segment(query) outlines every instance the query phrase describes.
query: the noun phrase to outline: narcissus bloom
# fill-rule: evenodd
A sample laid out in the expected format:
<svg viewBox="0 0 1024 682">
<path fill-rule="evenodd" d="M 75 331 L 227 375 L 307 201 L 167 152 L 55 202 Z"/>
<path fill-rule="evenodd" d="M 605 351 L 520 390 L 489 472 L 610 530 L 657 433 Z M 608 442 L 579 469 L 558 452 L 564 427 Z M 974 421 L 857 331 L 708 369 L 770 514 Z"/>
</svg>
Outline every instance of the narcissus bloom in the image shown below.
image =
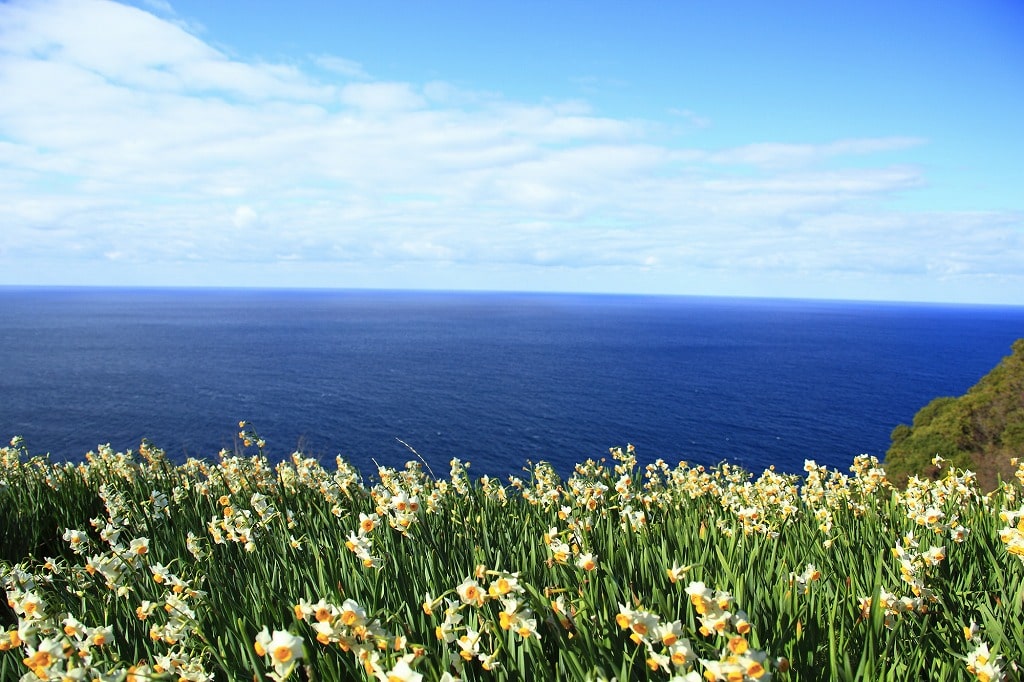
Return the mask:
<svg viewBox="0 0 1024 682">
<path fill-rule="evenodd" d="M 1001 657 L 992 658 L 987 644 L 981 643 L 978 647 L 967 656 L 966 661 L 967 670 L 982 682 L 994 682 L 1003 678 Z"/>
<path fill-rule="evenodd" d="M 597 557 L 591 553 L 584 553 L 579 555 L 576 562 L 579 567 L 586 571 L 592 571 L 596 569 L 597 565 Z"/>
<path fill-rule="evenodd" d="M 466 604 L 479 605 L 484 603 L 485 594 L 476 580 L 468 578 L 456 588 L 461 600 Z"/>
<path fill-rule="evenodd" d="M 520 593 L 524 592 L 524 588 L 518 583 L 518 573 L 508 574 L 510 573 L 500 573 L 490 584 L 488 588 L 488 593 L 493 597 L 503 597 L 511 593 Z"/>
<path fill-rule="evenodd" d="M 363 625 L 366 620 L 366 612 L 358 603 L 351 599 L 346 599 L 343 603 L 340 609 L 340 619 L 343 624 L 349 627 L 355 627 Z"/>
<path fill-rule="evenodd" d="M 275 630 L 273 634 L 269 633 L 268 628 L 264 627 L 262 631 L 257 635 L 254 645 L 254 649 L 259 656 L 270 657 L 274 667 L 274 672 L 271 676 L 281 681 L 289 675 L 297 662 L 303 655 L 303 640 L 287 631 Z"/>
<path fill-rule="evenodd" d="M 433 615 L 433 610 L 442 602 L 442 598 L 433 599 L 428 591 L 425 596 L 425 600 L 422 605 L 423 612 L 428 616 Z"/>
<path fill-rule="evenodd" d="M 680 566 L 674 562 L 671 568 L 666 569 L 667 575 L 671 583 L 675 584 L 680 579 L 690 570 L 691 566 Z"/>
<path fill-rule="evenodd" d="M 275 631 L 267 647 L 269 654 L 276 664 L 281 663 L 289 663 L 302 656 L 302 639 L 286 631 L 279 631 Z"/>
<path fill-rule="evenodd" d="M 28 656 L 23 659 L 23 664 L 32 670 L 39 679 L 49 679 L 49 669 L 57 662 L 65 659 L 63 643 L 57 638 L 47 638 L 42 640 L 36 648 L 27 649 Z"/>
<path fill-rule="evenodd" d="M 558 563 L 563 563 L 567 562 L 571 553 L 571 547 L 566 543 L 559 540 L 553 540 L 549 546 L 553 560 Z"/>
<path fill-rule="evenodd" d="M 375 513 L 371 514 L 359 513 L 360 529 L 361 533 L 368 533 L 374 530 L 380 517 Z"/>
<path fill-rule="evenodd" d="M 376 676 L 382 682 L 419 682 L 423 679 L 423 675 L 413 670 L 410 665 L 406 657 L 402 657 L 390 671 L 377 671 Z"/>
</svg>

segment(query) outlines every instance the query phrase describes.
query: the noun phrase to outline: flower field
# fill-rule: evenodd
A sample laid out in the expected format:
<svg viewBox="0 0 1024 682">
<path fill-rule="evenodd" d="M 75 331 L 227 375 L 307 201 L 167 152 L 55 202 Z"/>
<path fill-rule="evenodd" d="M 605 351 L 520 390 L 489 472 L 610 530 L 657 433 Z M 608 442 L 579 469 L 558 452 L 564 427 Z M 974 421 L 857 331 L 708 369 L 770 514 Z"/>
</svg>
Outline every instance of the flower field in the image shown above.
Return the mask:
<svg viewBox="0 0 1024 682">
<path fill-rule="evenodd" d="M 547 463 L 531 464 L 509 479 L 471 478 L 468 464 L 456 460 L 439 476 L 418 460 L 400 469 L 380 468 L 368 479 L 340 458 L 331 468 L 298 454 L 272 465 L 256 432 L 242 423 L 243 451 L 175 465 L 148 442 L 128 454 L 100 448 L 78 463 L 56 463 L 30 454 L 19 438 L 0 450 L 0 582 L 7 596 L 0 606 L 0 680 L 658 680 L 1018 680 L 1024 659 L 1024 506 L 1016 483 L 983 495 L 969 473 L 946 469 L 937 481 L 913 479 L 905 490 L 892 489 L 874 458 L 858 457 L 848 472 L 829 471 L 808 460 L 803 475 L 755 474 L 730 466 L 638 465 L 632 447 L 612 449 L 607 461 L 586 461 L 564 480 Z"/>
</svg>

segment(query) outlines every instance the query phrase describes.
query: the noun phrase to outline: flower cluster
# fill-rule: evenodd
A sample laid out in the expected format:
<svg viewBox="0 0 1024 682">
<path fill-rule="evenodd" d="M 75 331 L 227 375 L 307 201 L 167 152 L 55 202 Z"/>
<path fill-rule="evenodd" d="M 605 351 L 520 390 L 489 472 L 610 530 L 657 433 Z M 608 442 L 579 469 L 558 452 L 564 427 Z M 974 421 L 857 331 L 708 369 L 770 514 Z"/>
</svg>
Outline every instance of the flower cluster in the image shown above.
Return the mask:
<svg viewBox="0 0 1024 682">
<path fill-rule="evenodd" d="M 421 499 L 427 493 L 428 481 L 420 463 L 416 461 L 408 461 L 403 469 L 399 470 L 378 466 L 379 483 L 371 488 L 370 494 L 375 504 L 377 513 L 382 518 L 387 519 L 388 525 L 393 529 L 404 535 L 409 533 L 414 524 L 418 522 L 421 512 Z"/>
<path fill-rule="evenodd" d="M 743 535 L 763 535 L 773 539 L 778 537 L 780 527 L 790 518 L 797 513 L 798 489 L 793 476 L 786 476 L 779 474 L 772 469 L 768 469 L 755 481 L 730 481 L 719 497 L 722 507 L 732 512 L 739 522 L 739 528 Z"/>
<path fill-rule="evenodd" d="M 279 515 L 278 510 L 268 503 L 266 495 L 259 492 L 253 492 L 249 500 L 251 508 L 239 508 L 233 503 L 231 494 L 220 495 L 218 502 L 222 508 L 220 516 L 213 516 L 207 524 L 207 529 L 214 543 L 219 544 L 233 543 L 240 545 L 249 553 L 256 550 L 256 541 Z"/>
<path fill-rule="evenodd" d="M 821 572 L 814 564 L 808 563 L 800 574 L 793 572 L 790 573 L 790 583 L 799 587 L 804 594 L 809 594 L 812 583 L 821 579 Z"/>
<path fill-rule="evenodd" d="M 912 533 L 907 533 L 892 549 L 893 556 L 898 560 L 901 579 L 911 589 L 909 594 L 900 595 L 890 592 L 883 587 L 879 591 L 878 607 L 884 611 L 884 626 L 892 630 L 900 617 L 906 614 L 927 614 L 939 601 L 938 595 L 927 585 L 929 574 L 946 559 L 946 547 L 934 546 L 921 551 L 919 543 Z M 872 597 L 860 597 L 858 601 L 862 619 L 867 619 L 870 615 L 874 601 Z"/>
<path fill-rule="evenodd" d="M 999 530 L 999 537 L 1009 554 L 1016 556 L 1024 563 L 1024 504 L 1015 510 L 1004 508 L 999 512 L 999 519 L 1006 525 Z M 1015 458 L 1011 461 L 1016 467 L 1015 475 L 1021 486 L 1024 486 L 1024 458 Z M 1017 490 L 1011 486 L 1005 485 L 1008 501 L 1016 499 Z"/>
<path fill-rule="evenodd" d="M 322 599 L 314 604 L 302 599 L 293 608 L 297 619 L 305 621 L 313 630 L 317 641 L 324 646 L 336 645 L 343 651 L 352 653 L 368 675 L 380 676 L 385 675 L 382 679 L 390 679 L 388 669 L 400 666 L 405 669 L 422 653 L 422 649 L 416 646 L 412 652 L 404 653 L 409 646 L 405 636 L 393 636 L 386 631 L 378 620 L 369 617 L 365 609 L 352 599 L 345 599 L 339 607 Z"/>
<path fill-rule="evenodd" d="M 752 648 L 749 639 L 752 628 L 745 612 L 736 608 L 734 599 L 730 593 L 721 590 L 715 591 L 700 582 L 691 582 L 686 589 L 701 624 L 699 630 L 706 637 L 716 636 L 724 645 L 720 647 L 720 657 L 716 660 L 700 658 L 706 680 L 727 680 L 731 682 L 745 680 L 758 680 L 765 682 L 771 679 L 770 665 L 781 671 L 788 670 L 788 661 L 780 658 L 770 663 L 766 652 Z"/>
<path fill-rule="evenodd" d="M 1024 563 L 1024 505 L 1016 510 L 1002 510 L 998 517 L 1007 525 L 999 530 L 999 537 L 1004 544 L 1008 553 L 1018 557 Z"/>
<path fill-rule="evenodd" d="M 120 679 L 125 674 L 116 665 L 103 661 L 102 650 L 114 641 L 113 628 L 107 625 L 89 627 L 71 613 L 51 612 L 48 602 L 39 592 L 35 577 L 20 566 L 16 565 L 0 577 L 0 581 L 7 595 L 7 604 L 18 617 L 17 628 L 0 633 L 0 652 L 21 648 L 23 654 L 22 663 L 39 681 L 90 680 L 110 681 Z"/>
<path fill-rule="evenodd" d="M 896 497 L 905 507 L 907 517 L 918 527 L 939 536 L 945 535 L 957 543 L 963 543 L 969 531 L 959 522 L 959 517 L 955 510 L 980 499 L 977 489 L 975 476 L 971 471 L 959 472 L 950 468 L 945 476 L 935 481 L 930 481 L 917 477 L 911 477 L 906 490 Z M 937 456 L 932 461 L 937 470 L 941 468 L 943 460 Z"/>
<path fill-rule="evenodd" d="M 527 602 L 525 589 L 516 573 L 486 569 L 483 565 L 476 567 L 474 575 L 467 578 L 449 593 L 435 598 L 428 593 L 422 606 L 424 613 L 431 616 L 436 615 L 443 602 L 443 620 L 435 627 L 435 635 L 438 640 L 452 646 L 457 654 L 452 660 L 455 672 L 461 674 L 466 664 L 476 659 L 484 670 L 494 670 L 500 667 L 499 655 L 500 651 L 495 629 L 494 609 L 491 605 L 501 605 L 497 612 L 497 630 L 509 632 L 522 640 L 535 640 L 540 638 L 536 614 Z"/>
<path fill-rule="evenodd" d="M 968 672 L 981 682 L 998 682 L 1004 679 L 1003 661 L 1001 656 L 993 656 L 989 649 L 988 644 L 981 639 L 978 626 L 973 622 L 968 626 L 964 627 L 964 635 L 968 643 L 974 647 L 965 657 L 965 664 Z"/>
<path fill-rule="evenodd" d="M 683 636 L 683 626 L 681 621 L 663 622 L 659 616 L 641 608 L 631 608 L 623 604 L 619 604 L 619 612 L 615 620 L 620 629 L 628 633 L 629 638 L 634 644 L 646 647 L 646 663 L 652 671 L 660 670 L 681 674 L 690 672 L 697 658 L 689 640 Z"/>
<path fill-rule="evenodd" d="M 560 532 L 556 526 L 552 526 L 543 536 L 543 541 L 547 548 L 549 554 L 548 565 L 561 564 L 567 564 L 574 559 L 577 566 L 585 571 L 593 571 L 597 569 L 598 561 L 596 554 L 590 551 L 583 551 L 584 542 L 582 533 L 574 529 L 575 525 L 570 523 L 570 528 Z M 562 518 L 569 518 L 568 514 L 562 511 Z"/>
</svg>

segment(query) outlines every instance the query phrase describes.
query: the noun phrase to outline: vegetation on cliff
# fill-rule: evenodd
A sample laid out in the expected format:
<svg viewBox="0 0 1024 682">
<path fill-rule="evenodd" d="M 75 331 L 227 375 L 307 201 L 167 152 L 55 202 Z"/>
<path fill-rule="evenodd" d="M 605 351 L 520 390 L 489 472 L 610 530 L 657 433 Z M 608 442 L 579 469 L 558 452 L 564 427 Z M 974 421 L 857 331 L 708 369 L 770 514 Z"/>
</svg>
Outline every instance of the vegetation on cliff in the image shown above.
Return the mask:
<svg viewBox="0 0 1024 682">
<path fill-rule="evenodd" d="M 1024 456 L 1024 337 L 1012 345 L 1012 353 L 960 398 L 940 397 L 933 400 L 916 414 L 911 425 L 900 424 L 891 434 L 892 443 L 885 460 L 885 467 L 891 481 L 902 484 L 912 475 L 922 475 L 934 478 L 939 470 L 932 461 L 937 455 L 956 467 L 975 471 L 981 486 L 990 489 L 995 487 L 997 477 L 1011 481 L 1014 468 L 1010 461 L 1014 457 Z"/>
</svg>

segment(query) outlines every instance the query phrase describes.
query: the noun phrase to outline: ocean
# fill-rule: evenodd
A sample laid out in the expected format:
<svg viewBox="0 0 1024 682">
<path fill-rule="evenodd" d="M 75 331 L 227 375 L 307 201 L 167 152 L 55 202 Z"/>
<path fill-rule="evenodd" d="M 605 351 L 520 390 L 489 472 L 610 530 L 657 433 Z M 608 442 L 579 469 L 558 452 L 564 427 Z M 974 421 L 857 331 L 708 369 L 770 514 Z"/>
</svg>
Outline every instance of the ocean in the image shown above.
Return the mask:
<svg viewBox="0 0 1024 682">
<path fill-rule="evenodd" d="M 799 473 L 806 458 L 844 471 L 858 453 L 884 457 L 891 430 L 936 396 L 962 394 L 1007 355 L 1014 340 L 1024 335 L 1024 307 L 975 306 L 648 296 L 374 291 L 52 288 L 0 287 L 0 437 L 24 436 L 30 452 L 74 461 L 104 442 L 119 450 L 136 448 L 144 437 L 179 462 L 190 456 L 212 458 L 223 448 L 235 450 L 239 420 L 247 420 L 267 442 L 267 456 L 276 461 L 298 449 L 332 467 L 336 454 L 354 462 L 367 477 L 380 465 L 399 466 L 419 454 L 438 476 L 446 476 L 452 456 L 472 463 L 471 476 L 519 474 L 527 462 L 549 461 L 564 475 L 579 461 L 606 456 L 610 447 L 634 443 L 642 463 L 659 458 L 709 465 L 728 460 L 758 472 L 768 466 Z"/>
</svg>

